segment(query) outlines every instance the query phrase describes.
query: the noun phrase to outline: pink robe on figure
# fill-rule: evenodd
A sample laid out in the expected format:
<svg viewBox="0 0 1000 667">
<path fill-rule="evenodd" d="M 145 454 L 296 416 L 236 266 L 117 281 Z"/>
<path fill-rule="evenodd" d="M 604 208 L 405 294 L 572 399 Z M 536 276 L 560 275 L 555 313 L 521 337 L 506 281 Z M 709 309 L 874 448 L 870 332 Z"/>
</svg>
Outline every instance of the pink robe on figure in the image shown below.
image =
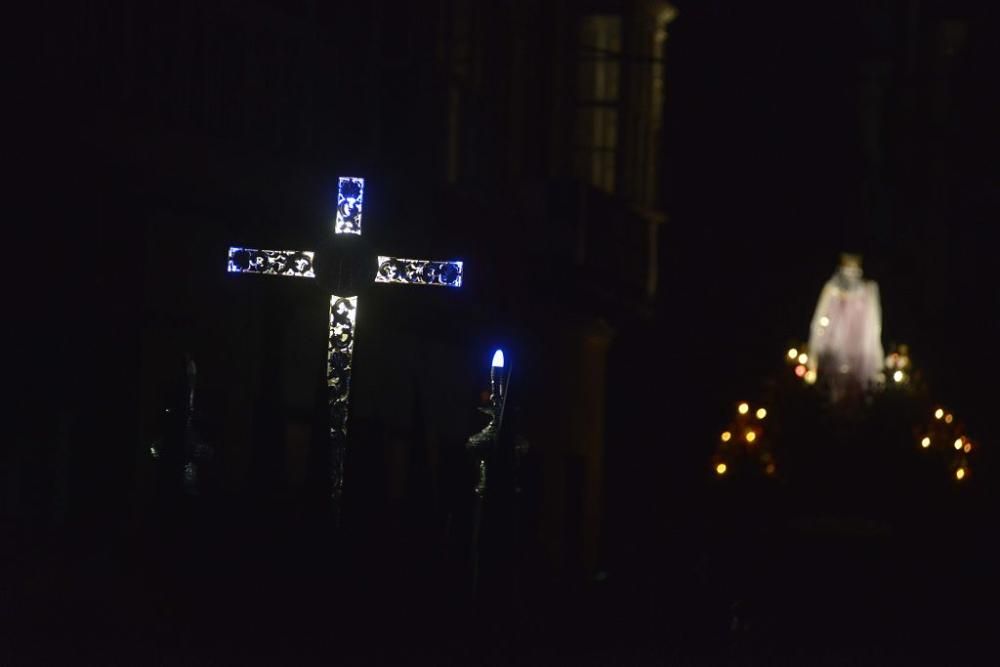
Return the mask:
<svg viewBox="0 0 1000 667">
<path fill-rule="evenodd" d="M 881 338 L 881 311 L 878 286 L 874 281 L 860 280 L 860 269 L 842 270 L 827 282 L 823 289 L 812 321 L 809 344 L 809 366 L 816 371 L 820 381 L 830 388 L 832 400 L 836 402 L 848 396 L 856 396 L 883 380 L 882 372 L 884 360 Z"/>
</svg>

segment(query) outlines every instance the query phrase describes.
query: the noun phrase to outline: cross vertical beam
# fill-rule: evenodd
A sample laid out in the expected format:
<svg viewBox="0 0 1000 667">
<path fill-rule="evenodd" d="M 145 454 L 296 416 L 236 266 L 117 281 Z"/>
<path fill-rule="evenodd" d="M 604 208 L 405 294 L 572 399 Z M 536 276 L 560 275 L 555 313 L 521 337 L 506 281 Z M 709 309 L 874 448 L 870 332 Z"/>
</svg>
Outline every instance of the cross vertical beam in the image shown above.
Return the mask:
<svg viewBox="0 0 1000 667">
<path fill-rule="evenodd" d="M 346 448 L 349 399 L 358 297 L 343 297 L 331 295 L 330 302 L 329 335 L 327 365 L 328 407 L 329 419 L 329 436 L 332 452 L 331 470 L 332 496 L 339 500 L 343 490 L 343 476 L 344 456 Z"/>
</svg>

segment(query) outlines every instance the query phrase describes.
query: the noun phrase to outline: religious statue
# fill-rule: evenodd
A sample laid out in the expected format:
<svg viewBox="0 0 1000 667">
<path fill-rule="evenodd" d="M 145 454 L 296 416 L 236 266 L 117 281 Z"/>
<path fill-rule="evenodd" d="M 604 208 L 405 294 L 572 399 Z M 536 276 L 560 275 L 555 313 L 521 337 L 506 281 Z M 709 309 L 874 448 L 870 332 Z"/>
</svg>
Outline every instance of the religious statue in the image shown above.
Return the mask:
<svg viewBox="0 0 1000 667">
<path fill-rule="evenodd" d="M 832 408 L 810 436 L 814 445 L 836 444 L 845 467 L 833 468 L 829 453 L 813 448 L 814 455 L 800 455 L 807 449 L 782 445 L 781 438 L 805 424 L 800 420 L 811 411 L 789 410 L 800 414 L 788 423 L 799 422 L 782 435 L 766 426 L 781 418 L 782 409 L 794 405 L 781 396 L 782 387 L 802 386 L 795 382 L 769 382 L 768 395 L 759 400 L 756 411 L 748 400 L 735 403 L 736 418 L 720 432 L 710 466 L 718 480 L 730 479 L 739 468 L 746 472 L 762 471 L 766 477 L 775 477 L 779 470 L 774 452 L 790 455 L 781 470 L 796 468 L 799 475 L 815 477 L 809 484 L 829 479 L 841 486 L 843 476 L 851 476 L 851 497 L 860 498 L 859 485 L 871 483 L 874 494 L 882 486 L 880 465 L 891 465 L 895 450 L 869 447 L 871 443 L 893 437 L 893 424 L 912 412 L 914 404 L 927 421 L 899 432 L 910 432 L 924 460 L 935 456 L 944 462 L 954 482 L 968 484 L 971 454 L 980 448 L 970 438 L 965 424 L 951 411 L 936 403 L 927 403 L 925 382 L 912 362 L 907 344 L 891 345 L 885 356 L 881 339 L 882 321 L 879 288 L 876 282 L 864 279 L 859 255 L 842 254 L 839 267 L 823 288 L 812 319 L 808 349 L 795 345 L 786 351 L 785 363 L 803 385 L 822 390 L 804 389 L 799 396 L 812 402 L 813 397 L 830 401 Z M 857 466 L 858 456 L 871 457 L 866 466 Z M 884 400 L 875 399 L 875 392 L 884 395 Z M 860 406 L 866 406 L 864 419 Z M 819 494 L 833 492 L 829 487 Z M 823 468 L 811 467 L 814 462 Z"/>
<path fill-rule="evenodd" d="M 809 369 L 817 374 L 829 391 L 833 402 L 860 397 L 869 388 L 884 381 L 882 372 L 884 359 L 881 337 L 882 322 L 879 289 L 876 282 L 863 279 L 860 255 L 842 254 L 839 268 L 823 287 L 811 325 L 809 344 Z"/>
</svg>

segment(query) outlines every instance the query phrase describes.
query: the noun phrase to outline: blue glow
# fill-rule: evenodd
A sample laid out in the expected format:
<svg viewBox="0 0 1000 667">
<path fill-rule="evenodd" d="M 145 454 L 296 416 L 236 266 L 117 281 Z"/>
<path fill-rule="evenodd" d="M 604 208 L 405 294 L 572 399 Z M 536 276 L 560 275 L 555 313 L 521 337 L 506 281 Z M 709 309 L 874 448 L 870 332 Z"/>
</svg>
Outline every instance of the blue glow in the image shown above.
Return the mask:
<svg viewBox="0 0 1000 667">
<path fill-rule="evenodd" d="M 243 251 L 243 247 L 229 247 L 228 255 L 227 272 L 240 272 L 240 268 L 233 262 L 234 256 Z"/>
<path fill-rule="evenodd" d="M 497 368 L 503 368 L 505 364 L 504 354 L 501 349 L 497 349 L 494 353 L 492 363 L 492 367 Z"/>
<path fill-rule="evenodd" d="M 353 177 L 338 177 L 338 184 L 337 208 L 335 222 L 335 234 L 351 234 L 362 235 L 362 220 L 364 193 L 364 179 Z"/>
<path fill-rule="evenodd" d="M 457 274 L 450 284 L 455 287 L 461 287 L 463 275 L 463 261 L 452 261 L 450 270 L 457 270 Z M 447 280 L 449 269 L 442 272 Z"/>
</svg>

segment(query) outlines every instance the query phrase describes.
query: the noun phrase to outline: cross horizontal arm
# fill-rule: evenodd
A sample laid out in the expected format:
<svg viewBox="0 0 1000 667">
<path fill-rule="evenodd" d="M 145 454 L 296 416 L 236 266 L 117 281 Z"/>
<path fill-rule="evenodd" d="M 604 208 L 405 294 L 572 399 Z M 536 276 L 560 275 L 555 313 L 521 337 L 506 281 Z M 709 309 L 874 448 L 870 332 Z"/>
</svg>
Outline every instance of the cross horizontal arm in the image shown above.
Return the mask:
<svg viewBox="0 0 1000 667">
<path fill-rule="evenodd" d="M 314 267 L 314 251 L 264 250 L 252 249 L 237 247 L 230 247 L 228 257 L 228 272 L 235 273 L 250 273 L 311 278 L 315 278 Z"/>
<path fill-rule="evenodd" d="M 390 283 L 457 287 L 461 287 L 463 276 L 463 261 L 440 261 L 417 259 L 396 258 L 385 256 L 378 256 L 375 283 Z"/>
</svg>

